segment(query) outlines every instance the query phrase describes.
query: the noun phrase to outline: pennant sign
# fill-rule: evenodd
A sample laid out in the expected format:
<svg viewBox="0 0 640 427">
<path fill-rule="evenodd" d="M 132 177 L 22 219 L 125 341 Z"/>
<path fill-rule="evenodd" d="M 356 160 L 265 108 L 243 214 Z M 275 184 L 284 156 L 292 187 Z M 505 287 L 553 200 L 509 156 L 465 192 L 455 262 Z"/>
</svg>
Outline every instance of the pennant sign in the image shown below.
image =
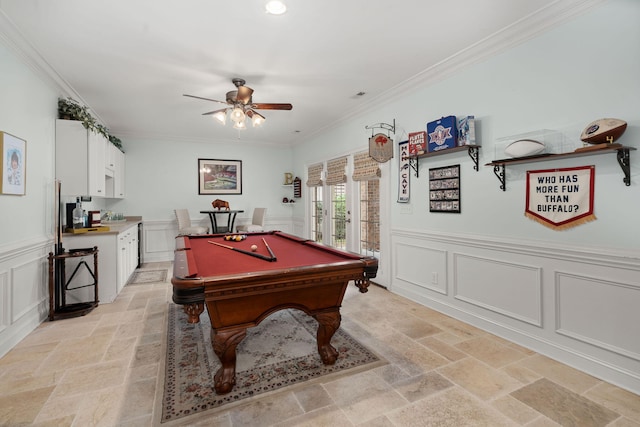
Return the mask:
<svg viewBox="0 0 640 427">
<path fill-rule="evenodd" d="M 588 222 L 596 219 L 593 210 L 594 202 L 593 198 L 594 186 L 595 166 L 588 166 L 572 168 L 531 171 L 527 171 L 527 188 L 525 216 L 555 230 L 562 230 Z"/>
<path fill-rule="evenodd" d="M 408 157 L 409 155 L 409 141 L 404 141 L 399 143 L 399 165 L 398 198 L 398 203 L 409 203 L 410 197 L 410 166 Z"/>
<path fill-rule="evenodd" d="M 379 163 L 385 163 L 393 157 L 393 140 L 387 136 L 381 133 L 378 133 L 369 138 L 369 156 Z"/>
</svg>

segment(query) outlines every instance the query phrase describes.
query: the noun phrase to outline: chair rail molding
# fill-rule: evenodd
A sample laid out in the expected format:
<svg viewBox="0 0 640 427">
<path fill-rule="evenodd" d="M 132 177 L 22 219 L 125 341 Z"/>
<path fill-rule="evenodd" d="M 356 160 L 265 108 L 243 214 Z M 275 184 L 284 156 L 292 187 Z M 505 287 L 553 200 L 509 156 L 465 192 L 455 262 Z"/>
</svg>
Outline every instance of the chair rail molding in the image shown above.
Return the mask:
<svg viewBox="0 0 640 427">
<path fill-rule="evenodd" d="M 640 254 L 637 250 L 609 249 L 534 241 L 505 239 L 488 236 L 395 229 L 391 236 L 392 270 L 390 291 L 523 346 L 640 395 L 640 347 L 637 340 L 637 326 L 640 322 L 640 282 Z"/>
</svg>

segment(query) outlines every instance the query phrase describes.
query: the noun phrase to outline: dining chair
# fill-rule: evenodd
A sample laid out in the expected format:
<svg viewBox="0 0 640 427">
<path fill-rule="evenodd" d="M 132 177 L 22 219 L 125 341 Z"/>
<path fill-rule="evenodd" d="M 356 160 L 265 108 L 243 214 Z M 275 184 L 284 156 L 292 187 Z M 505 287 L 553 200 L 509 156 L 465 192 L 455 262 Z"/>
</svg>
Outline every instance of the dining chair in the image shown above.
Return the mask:
<svg viewBox="0 0 640 427">
<path fill-rule="evenodd" d="M 267 208 L 254 208 L 251 222 L 250 224 L 240 225 L 237 226 L 236 229 L 237 232 L 255 232 L 264 231 L 264 226 L 265 216 Z"/>
<path fill-rule="evenodd" d="M 208 234 L 208 227 L 202 226 L 192 226 L 188 210 L 186 209 L 176 209 L 175 213 L 178 224 L 178 235 L 187 235 Z"/>
</svg>

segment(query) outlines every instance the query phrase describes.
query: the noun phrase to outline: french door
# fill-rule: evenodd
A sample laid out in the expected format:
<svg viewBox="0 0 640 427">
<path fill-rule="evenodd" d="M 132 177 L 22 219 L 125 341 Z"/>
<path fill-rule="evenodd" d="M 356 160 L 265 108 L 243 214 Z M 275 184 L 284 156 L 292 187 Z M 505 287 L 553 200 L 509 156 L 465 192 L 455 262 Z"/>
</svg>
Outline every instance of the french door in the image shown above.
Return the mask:
<svg viewBox="0 0 640 427">
<path fill-rule="evenodd" d="M 342 183 L 329 186 L 330 201 L 329 210 L 329 222 L 328 220 L 330 242 L 325 242 L 333 247 L 344 250 L 348 249 L 347 234 L 351 235 L 350 228 L 346 226 L 351 223 L 350 212 L 347 208 L 347 196 L 346 183 Z"/>
<path fill-rule="evenodd" d="M 372 179 L 353 180 L 352 173 L 346 173 L 346 182 L 329 185 L 319 178 L 320 174 L 316 169 L 318 186 L 309 188 L 309 207 L 308 211 L 310 239 L 337 248 L 378 258 L 379 265 L 376 283 L 386 287 L 389 283 L 388 271 L 389 259 L 382 254 L 388 253 L 389 241 L 389 232 L 388 225 L 389 211 L 382 208 L 389 205 L 389 185 L 378 175 Z M 383 176 L 388 173 L 388 165 L 380 165 Z M 353 158 L 349 158 L 349 166 L 353 165 Z"/>
<path fill-rule="evenodd" d="M 380 184 L 378 179 L 373 180 L 353 181 L 348 174 L 347 182 L 330 185 L 325 185 L 311 188 L 310 224 L 311 239 L 339 249 L 346 250 L 366 255 L 379 256 L 380 250 Z"/>
</svg>

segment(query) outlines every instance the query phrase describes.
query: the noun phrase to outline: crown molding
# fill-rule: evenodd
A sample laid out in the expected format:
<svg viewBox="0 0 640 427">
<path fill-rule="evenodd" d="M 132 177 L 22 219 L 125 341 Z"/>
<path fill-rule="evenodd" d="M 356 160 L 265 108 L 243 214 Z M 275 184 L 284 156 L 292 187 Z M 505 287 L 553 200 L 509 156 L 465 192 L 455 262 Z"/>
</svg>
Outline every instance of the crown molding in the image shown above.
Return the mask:
<svg viewBox="0 0 640 427">
<path fill-rule="evenodd" d="M 304 139 L 307 140 L 334 128 L 338 125 L 354 119 L 378 108 L 383 104 L 399 100 L 417 88 L 431 85 L 443 80 L 472 65 L 523 43 L 586 12 L 607 0 L 557 0 L 549 5 L 538 10 L 441 61 L 359 105 L 343 116 L 340 120 L 305 133 Z M 90 108 L 98 121 L 103 122 L 79 94 L 42 56 L 38 51 L 20 32 L 0 8 L 0 39 L 31 69 L 63 97 L 71 97 Z M 160 135 L 119 133 L 119 135 L 139 139 L 156 139 L 166 140 L 184 137 Z M 296 145 L 302 138 L 298 137 L 275 145 L 288 146 Z M 212 142 L 204 138 L 197 142 Z M 264 145 L 264 141 L 255 142 Z"/>
<path fill-rule="evenodd" d="M 588 11 L 608 0 L 558 0 L 553 3 L 532 13 L 525 17 L 454 54 L 361 104 L 345 115 L 338 121 L 310 132 L 307 137 L 317 136 L 343 122 L 352 122 L 356 118 L 374 110 L 383 104 L 396 101 L 415 91 L 416 87 L 427 87 L 454 75 L 461 70 L 515 47 Z"/>
<path fill-rule="evenodd" d="M 29 68 L 61 97 L 71 97 L 82 104 L 87 105 L 98 121 L 102 122 L 99 116 L 90 107 L 73 87 L 48 63 L 40 53 L 26 38 L 18 29 L 8 16 L 0 8 L 0 41 L 8 48 Z"/>
</svg>

